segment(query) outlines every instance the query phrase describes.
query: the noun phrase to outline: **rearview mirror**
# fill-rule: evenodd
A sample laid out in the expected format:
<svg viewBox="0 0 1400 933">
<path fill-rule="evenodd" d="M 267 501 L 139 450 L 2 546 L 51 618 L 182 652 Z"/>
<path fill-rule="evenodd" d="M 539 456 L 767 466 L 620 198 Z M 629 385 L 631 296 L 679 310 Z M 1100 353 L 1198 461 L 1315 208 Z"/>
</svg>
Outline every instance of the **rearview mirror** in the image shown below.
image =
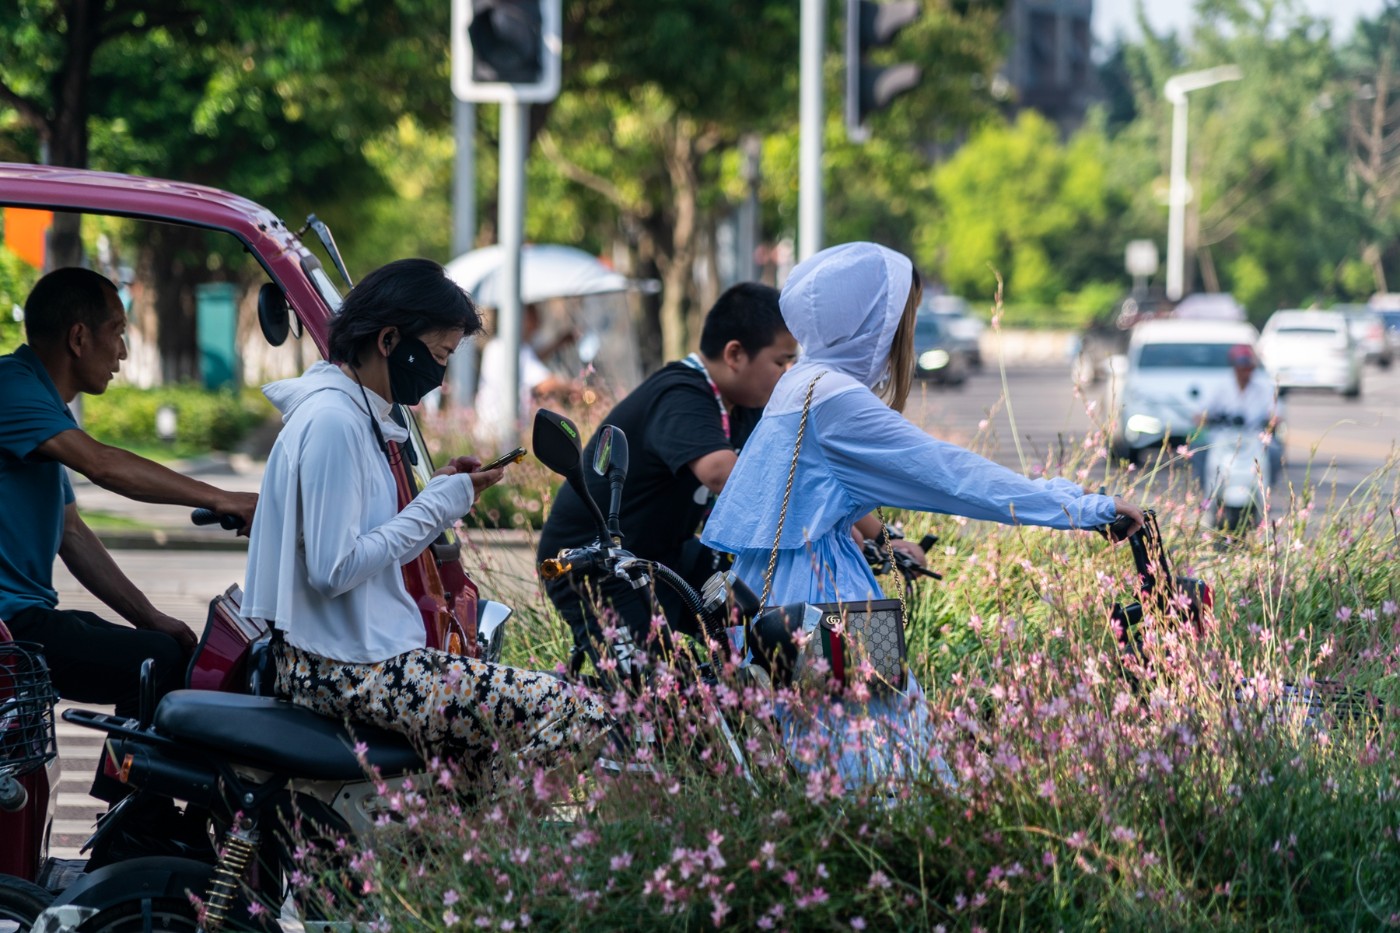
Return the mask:
<svg viewBox="0 0 1400 933">
<path fill-rule="evenodd" d="M 290 332 L 290 318 L 287 299 L 279 286 L 271 282 L 265 282 L 259 290 L 257 300 L 258 316 L 261 330 L 265 338 L 272 347 L 280 346 L 285 342 Z"/>
<path fill-rule="evenodd" d="M 589 492 L 581 465 L 581 446 L 577 427 L 566 416 L 544 409 L 536 411 L 533 428 L 533 446 L 535 456 L 551 470 L 565 477 L 569 485 L 585 504 L 594 519 L 601 541 L 608 541 L 610 537 L 607 521 Z"/>
<path fill-rule="evenodd" d="M 594 471 L 598 476 L 626 475 L 629 463 L 629 451 L 626 437 L 623 431 L 611 425 L 605 425 L 600 428 L 593 464 Z"/>
<path fill-rule="evenodd" d="M 544 409 L 536 411 L 533 427 L 533 454 L 551 470 L 561 475 L 570 476 L 578 473 L 581 462 L 581 446 L 577 427 L 566 416 Z"/>
<path fill-rule="evenodd" d="M 613 425 L 604 425 L 599 429 L 593 462 L 593 471 L 600 476 L 606 476 L 612 457 L 612 444 L 614 432 Z"/>
</svg>

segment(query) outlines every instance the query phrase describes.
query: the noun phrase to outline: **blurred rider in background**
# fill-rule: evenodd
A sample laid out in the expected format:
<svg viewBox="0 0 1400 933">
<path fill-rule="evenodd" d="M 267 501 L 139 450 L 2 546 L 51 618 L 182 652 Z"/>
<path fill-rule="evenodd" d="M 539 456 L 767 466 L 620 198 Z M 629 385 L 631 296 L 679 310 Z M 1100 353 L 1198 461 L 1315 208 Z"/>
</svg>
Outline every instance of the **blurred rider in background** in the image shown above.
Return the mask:
<svg viewBox="0 0 1400 933">
<path fill-rule="evenodd" d="M 1206 398 L 1204 407 L 1198 414 L 1198 424 L 1208 427 L 1212 419 L 1236 420 L 1244 429 L 1269 432 L 1268 451 L 1271 487 L 1277 482 L 1282 470 L 1284 408 L 1274 379 L 1259 365 L 1254 349 L 1245 343 L 1230 347 L 1226 354 L 1235 378 L 1217 386 Z M 1204 480 L 1204 457 L 1193 457 L 1198 479 Z"/>
</svg>

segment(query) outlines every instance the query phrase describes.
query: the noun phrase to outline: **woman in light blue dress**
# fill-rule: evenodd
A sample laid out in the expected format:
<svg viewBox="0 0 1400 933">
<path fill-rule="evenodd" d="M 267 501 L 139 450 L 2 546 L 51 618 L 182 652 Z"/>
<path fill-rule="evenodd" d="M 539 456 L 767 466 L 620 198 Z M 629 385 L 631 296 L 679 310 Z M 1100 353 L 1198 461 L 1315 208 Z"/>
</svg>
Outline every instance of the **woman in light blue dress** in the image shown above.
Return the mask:
<svg viewBox="0 0 1400 933">
<path fill-rule="evenodd" d="M 805 399 L 818 373 L 779 545 L 767 605 L 885 599 L 850 530 L 854 523 L 880 506 L 951 514 L 1006 523 L 1089 530 L 1111 523 L 1121 515 L 1140 525 L 1143 512 L 1124 499 L 1093 494 L 1065 479 L 1029 479 L 958 446 L 935 439 L 901 415 L 912 382 L 914 319 L 923 289 L 909 259 L 874 243 L 853 243 L 826 249 L 795 267 L 782 291 L 781 309 L 786 324 L 802 346 L 802 356 L 779 383 L 714 508 L 703 535 L 705 545 L 735 555 L 735 572 L 756 592 L 763 592 Z M 912 675 L 904 692 L 876 696 L 864 711 L 847 702 L 838 717 L 830 708 L 779 713 L 794 762 L 800 771 L 833 761 L 847 787 L 892 774 L 952 779 L 930 744 L 926 705 Z"/>
</svg>

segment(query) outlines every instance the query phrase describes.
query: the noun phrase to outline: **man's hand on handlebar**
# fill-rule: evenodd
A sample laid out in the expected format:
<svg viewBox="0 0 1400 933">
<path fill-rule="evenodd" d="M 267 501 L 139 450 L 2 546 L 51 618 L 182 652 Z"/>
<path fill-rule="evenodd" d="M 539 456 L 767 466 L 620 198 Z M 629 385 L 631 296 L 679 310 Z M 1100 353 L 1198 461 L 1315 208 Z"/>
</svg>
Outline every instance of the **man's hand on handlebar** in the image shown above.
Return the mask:
<svg viewBox="0 0 1400 933">
<path fill-rule="evenodd" d="M 225 494 L 224 498 L 210 505 L 211 511 L 224 515 L 234 516 L 240 520 L 241 524 L 237 529 L 237 536 L 249 536 L 258 499 L 258 493 L 237 493 L 231 492 Z"/>
<path fill-rule="evenodd" d="M 895 551 L 901 552 L 920 567 L 927 566 L 927 554 L 917 543 L 901 538 L 897 539 L 892 538 L 890 544 Z"/>
</svg>

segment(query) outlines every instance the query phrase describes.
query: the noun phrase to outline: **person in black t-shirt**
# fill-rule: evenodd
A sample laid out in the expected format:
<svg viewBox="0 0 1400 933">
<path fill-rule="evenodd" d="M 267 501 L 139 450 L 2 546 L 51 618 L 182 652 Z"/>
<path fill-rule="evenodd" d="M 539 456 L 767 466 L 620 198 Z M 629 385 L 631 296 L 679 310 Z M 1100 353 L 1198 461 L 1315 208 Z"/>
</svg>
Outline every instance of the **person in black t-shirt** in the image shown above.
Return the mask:
<svg viewBox="0 0 1400 933">
<path fill-rule="evenodd" d="M 630 462 L 619 515 L 624 547 L 639 556 L 664 563 L 698 587 L 717 566 L 716 556 L 694 538 L 714 496 L 721 490 L 776 383 L 796 357 L 798 346 L 781 319 L 776 288 L 745 282 L 727 289 L 706 316 L 698 352 L 663 367 L 617 404 L 603 422 L 621 428 L 628 440 Z M 624 659 L 628 656 L 627 635 L 634 644 L 644 644 L 652 632 L 653 598 L 674 629 L 697 636 L 699 631 L 678 598 L 664 587 L 635 589 L 619 579 L 591 574 L 573 574 L 546 584 L 546 592 L 572 629 L 576 647 L 597 658 L 595 646 L 603 639 L 598 607 L 610 608 L 616 615 Z M 565 484 L 560 490 L 540 535 L 537 557 L 542 561 L 566 548 L 588 545 L 596 536 L 596 526 L 584 502 Z M 609 498 L 606 479 L 586 470 L 589 492 L 604 508 Z M 584 463 L 592 462 L 597 436 L 585 448 Z"/>
</svg>

